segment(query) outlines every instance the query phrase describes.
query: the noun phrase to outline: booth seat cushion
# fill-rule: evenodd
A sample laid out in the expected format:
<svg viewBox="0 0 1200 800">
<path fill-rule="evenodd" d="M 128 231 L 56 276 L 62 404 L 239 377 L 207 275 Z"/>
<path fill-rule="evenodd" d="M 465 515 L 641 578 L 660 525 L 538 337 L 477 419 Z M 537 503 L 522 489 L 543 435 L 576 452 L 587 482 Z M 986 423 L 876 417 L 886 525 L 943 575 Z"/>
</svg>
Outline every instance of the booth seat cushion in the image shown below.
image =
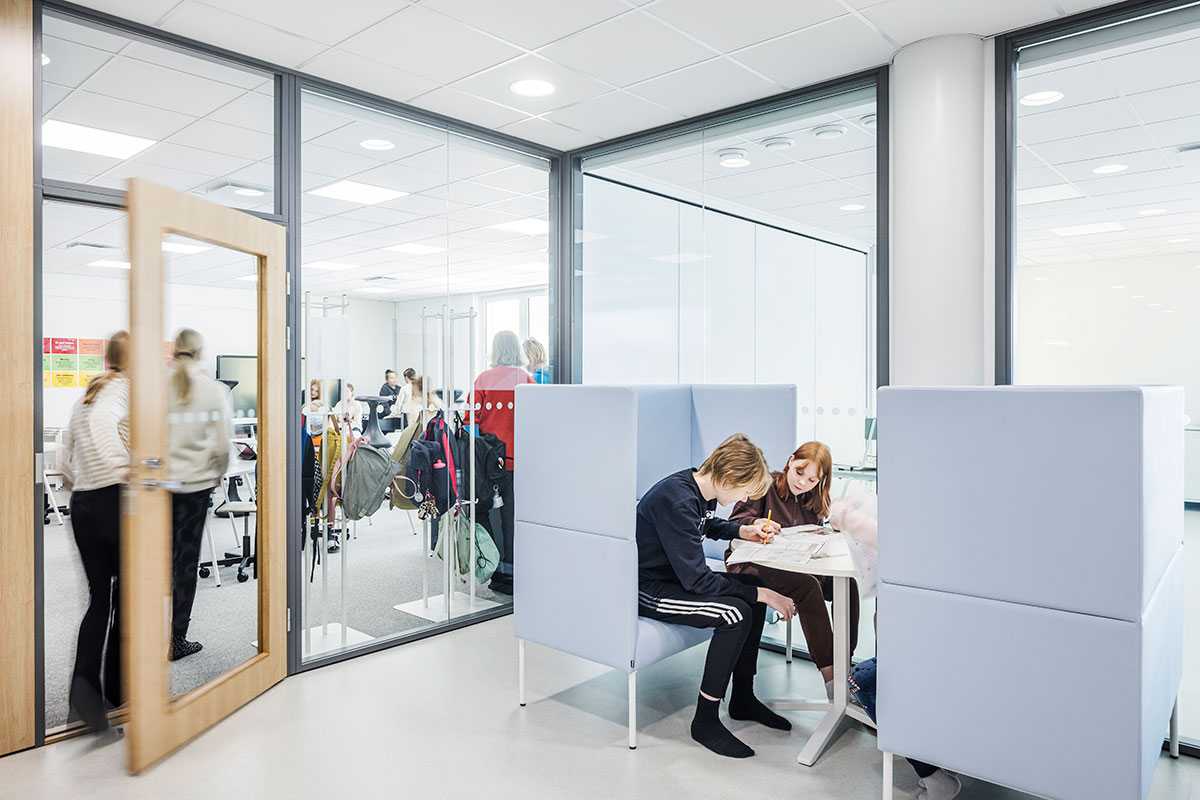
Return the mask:
<svg viewBox="0 0 1200 800">
<path fill-rule="evenodd" d="M 692 401 L 692 458 L 697 465 L 726 438 L 735 433 L 744 433 L 763 450 L 771 469 L 781 469 L 796 446 L 796 421 L 797 409 L 796 388 L 792 385 L 693 385 L 691 389 Z"/>
<path fill-rule="evenodd" d="M 640 669 L 694 646 L 708 641 L 711 637 L 711 629 L 699 629 L 681 625 L 669 624 L 639 616 L 637 628 L 636 669 Z"/>
<path fill-rule="evenodd" d="M 650 488 L 665 476 L 699 464 L 693 461 L 691 444 L 692 388 L 687 385 L 673 386 L 647 386 L 635 388 L 637 403 L 636 459 L 637 465 L 636 496 L 639 500 Z"/>
</svg>

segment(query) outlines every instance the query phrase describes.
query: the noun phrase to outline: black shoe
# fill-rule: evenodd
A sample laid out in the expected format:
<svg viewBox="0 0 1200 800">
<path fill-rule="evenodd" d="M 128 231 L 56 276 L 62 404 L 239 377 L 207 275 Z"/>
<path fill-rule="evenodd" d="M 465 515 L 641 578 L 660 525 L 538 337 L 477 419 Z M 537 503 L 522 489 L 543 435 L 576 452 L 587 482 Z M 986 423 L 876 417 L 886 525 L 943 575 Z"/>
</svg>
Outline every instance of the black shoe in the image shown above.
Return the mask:
<svg viewBox="0 0 1200 800">
<path fill-rule="evenodd" d="M 332 531 L 327 532 L 328 542 L 328 548 L 327 552 L 332 553 L 337 553 L 340 549 L 340 544 L 339 533 Z"/>
<path fill-rule="evenodd" d="M 77 675 L 72 678 L 70 694 L 70 705 L 84 722 L 91 732 L 100 732 L 108 729 L 109 725 L 100 692 L 93 687 L 83 678 Z"/>
<path fill-rule="evenodd" d="M 514 591 L 513 582 L 511 577 L 494 576 L 488 584 L 488 588 L 495 593 L 513 596 Z"/>
<path fill-rule="evenodd" d="M 188 641 L 184 635 L 172 635 L 171 650 L 168 660 L 175 661 L 194 654 L 203 649 L 203 644 L 193 641 Z"/>
</svg>

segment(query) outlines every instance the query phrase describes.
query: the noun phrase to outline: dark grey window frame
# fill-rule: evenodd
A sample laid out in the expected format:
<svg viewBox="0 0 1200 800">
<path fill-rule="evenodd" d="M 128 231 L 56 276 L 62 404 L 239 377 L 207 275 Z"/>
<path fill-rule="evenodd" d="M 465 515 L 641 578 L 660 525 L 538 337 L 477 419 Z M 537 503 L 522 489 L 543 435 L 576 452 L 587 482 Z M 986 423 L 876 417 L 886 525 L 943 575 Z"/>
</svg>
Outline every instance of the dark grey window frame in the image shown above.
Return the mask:
<svg viewBox="0 0 1200 800">
<path fill-rule="evenodd" d="M 1013 307 L 1015 248 L 1013 208 L 1016 158 L 1015 145 L 1015 79 L 1020 49 L 1042 42 L 1089 31 L 1102 26 L 1118 24 L 1148 14 L 1166 11 L 1188 4 L 1188 0 L 1131 0 L 1030 27 L 996 37 L 995 46 L 995 383 L 1000 386 L 1013 384 Z M 1180 739 L 1180 753 L 1200 759 L 1200 740 Z"/>
</svg>

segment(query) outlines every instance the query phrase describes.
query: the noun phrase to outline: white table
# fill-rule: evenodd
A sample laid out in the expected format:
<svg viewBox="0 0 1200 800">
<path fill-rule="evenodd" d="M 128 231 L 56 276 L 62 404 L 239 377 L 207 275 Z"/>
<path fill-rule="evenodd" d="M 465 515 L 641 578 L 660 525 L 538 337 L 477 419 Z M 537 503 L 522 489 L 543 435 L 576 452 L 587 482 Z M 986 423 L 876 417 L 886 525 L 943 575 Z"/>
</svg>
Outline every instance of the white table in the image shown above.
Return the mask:
<svg viewBox="0 0 1200 800">
<path fill-rule="evenodd" d="M 834 635 L 834 654 L 833 701 L 787 701 L 773 703 L 775 707 L 783 710 L 824 711 L 825 715 L 796 758 L 801 765 L 812 766 L 837 735 L 839 725 L 847 716 L 874 728 L 874 724 L 864 710 L 848 701 L 848 678 L 850 657 L 849 614 L 849 596 L 851 580 L 857 577 L 851 557 L 848 552 L 830 557 L 814 558 L 800 565 L 777 561 L 754 562 L 772 568 L 817 576 L 827 576 L 833 579 L 834 594 L 832 608 Z M 831 540 L 842 540 L 843 533 L 828 534 Z"/>
</svg>

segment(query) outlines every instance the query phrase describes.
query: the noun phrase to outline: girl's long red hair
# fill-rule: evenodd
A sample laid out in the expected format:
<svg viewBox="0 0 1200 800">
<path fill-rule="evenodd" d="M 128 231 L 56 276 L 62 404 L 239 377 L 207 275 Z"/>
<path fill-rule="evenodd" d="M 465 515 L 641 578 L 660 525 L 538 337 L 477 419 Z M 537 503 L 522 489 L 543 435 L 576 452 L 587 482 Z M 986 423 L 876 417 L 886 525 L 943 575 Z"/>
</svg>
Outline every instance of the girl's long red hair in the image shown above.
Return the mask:
<svg viewBox="0 0 1200 800">
<path fill-rule="evenodd" d="M 777 474 L 773 485 L 780 496 L 787 497 L 791 492 L 787 479 L 787 473 L 793 463 L 797 461 L 815 463 L 818 471 L 818 483 L 809 491 L 799 497 L 799 501 L 803 507 L 816 515 L 821 520 L 827 519 L 830 511 L 830 498 L 832 458 L 829 448 L 823 442 L 811 441 L 799 446 L 793 453 L 783 471 Z"/>
</svg>

